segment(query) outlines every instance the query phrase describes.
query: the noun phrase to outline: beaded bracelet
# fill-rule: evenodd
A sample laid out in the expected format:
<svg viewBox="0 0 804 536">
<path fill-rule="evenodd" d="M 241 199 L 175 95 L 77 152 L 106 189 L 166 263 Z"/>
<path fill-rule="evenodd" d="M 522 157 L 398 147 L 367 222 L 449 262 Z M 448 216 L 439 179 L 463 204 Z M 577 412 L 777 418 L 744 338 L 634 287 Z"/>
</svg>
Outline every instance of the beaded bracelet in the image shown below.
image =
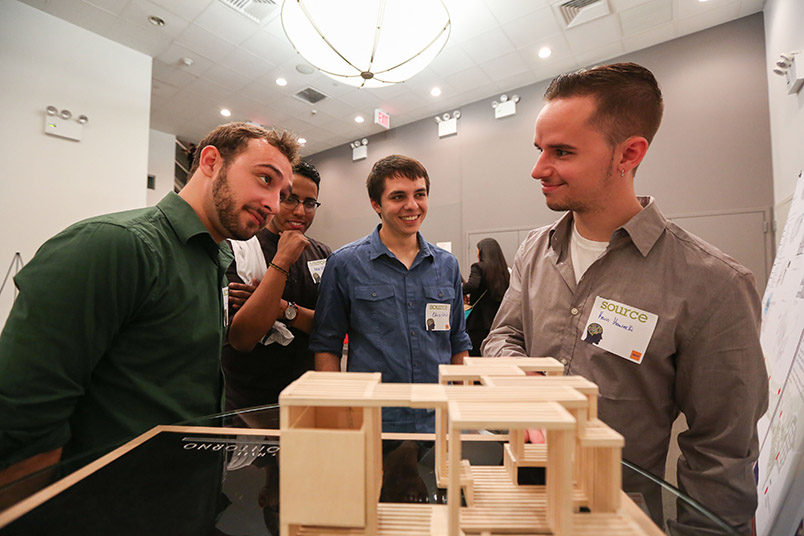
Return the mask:
<svg viewBox="0 0 804 536">
<path fill-rule="evenodd" d="M 269 266 L 274 268 L 284 274 L 286 278 L 289 277 L 289 271 L 277 265 L 272 262 L 269 262 Z"/>
</svg>

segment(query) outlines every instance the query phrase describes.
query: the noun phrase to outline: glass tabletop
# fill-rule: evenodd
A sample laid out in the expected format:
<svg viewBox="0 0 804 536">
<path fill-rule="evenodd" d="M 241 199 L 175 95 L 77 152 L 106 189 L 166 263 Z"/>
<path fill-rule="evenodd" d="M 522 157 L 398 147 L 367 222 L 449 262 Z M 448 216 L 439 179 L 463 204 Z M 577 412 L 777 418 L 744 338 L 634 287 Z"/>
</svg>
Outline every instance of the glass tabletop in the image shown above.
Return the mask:
<svg viewBox="0 0 804 536">
<path fill-rule="evenodd" d="M 195 419 L 156 429 L 136 439 L 64 461 L 41 472 L 0 488 L 0 535 L 25 534 L 143 534 L 278 535 L 279 497 L 279 406 L 266 406 Z M 623 489 L 636 505 L 667 534 L 738 534 L 706 508 L 669 484 L 623 460 Z M 421 434 L 383 434 L 383 479 L 380 502 L 446 503 L 446 491 L 435 486 L 433 435 Z M 506 435 L 492 432 L 463 436 L 462 455 L 473 465 L 502 465 Z M 521 468 L 519 484 L 543 485 L 545 477 L 543 468 Z M 33 496 L 50 482 L 55 484 Z"/>
</svg>

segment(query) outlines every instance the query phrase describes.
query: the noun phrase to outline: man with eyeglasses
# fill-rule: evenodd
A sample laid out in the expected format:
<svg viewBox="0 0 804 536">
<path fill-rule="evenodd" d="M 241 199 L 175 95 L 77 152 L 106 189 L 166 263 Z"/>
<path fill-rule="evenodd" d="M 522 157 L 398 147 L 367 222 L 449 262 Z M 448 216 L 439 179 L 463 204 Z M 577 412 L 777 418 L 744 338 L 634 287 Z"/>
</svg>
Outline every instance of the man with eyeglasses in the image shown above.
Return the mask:
<svg viewBox="0 0 804 536">
<path fill-rule="evenodd" d="M 279 210 L 262 230 L 247 242 L 230 242 L 236 259 L 228 269 L 230 309 L 230 329 L 222 353 L 222 364 L 226 381 L 226 410 L 276 403 L 280 391 L 306 371 L 314 368 L 314 355 L 308 349 L 308 340 L 318 293 L 318 280 L 331 250 L 328 246 L 304 235 L 316 216 L 320 179 L 318 171 L 309 162 L 302 162 L 293 169 L 292 193 L 281 201 Z"/>
</svg>

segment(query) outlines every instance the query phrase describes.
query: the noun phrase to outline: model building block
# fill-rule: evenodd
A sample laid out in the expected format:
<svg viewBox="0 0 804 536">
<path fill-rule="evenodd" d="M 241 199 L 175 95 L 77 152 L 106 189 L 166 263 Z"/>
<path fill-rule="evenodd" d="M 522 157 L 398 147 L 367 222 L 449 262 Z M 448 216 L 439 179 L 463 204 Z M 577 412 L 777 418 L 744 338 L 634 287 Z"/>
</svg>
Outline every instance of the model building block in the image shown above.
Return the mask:
<svg viewBox="0 0 804 536">
<path fill-rule="evenodd" d="M 486 364 L 485 359 L 459 366 L 443 365 L 440 384 L 382 384 L 379 373 L 306 373 L 280 394 L 280 505 L 280 532 L 281 536 L 324 535 L 381 535 L 440 536 L 518 534 L 584 535 L 639 535 L 645 531 L 621 507 L 620 453 L 624 442 L 622 436 L 597 419 L 597 386 L 578 377 L 524 375 L 539 365 L 546 374 L 554 364 L 544 358 L 515 358 L 506 363 Z M 382 481 L 381 407 L 400 406 L 435 409 L 437 417 L 435 453 L 439 486 L 447 487 L 447 505 L 378 503 Z M 463 430 L 509 430 L 508 435 L 498 435 L 504 446 L 504 466 L 473 466 L 461 457 Z M 519 485 L 517 475 L 519 467 L 545 467 L 544 485 Z M 524 443 L 525 429 L 542 428 L 547 441 L 542 444 Z"/>
</svg>

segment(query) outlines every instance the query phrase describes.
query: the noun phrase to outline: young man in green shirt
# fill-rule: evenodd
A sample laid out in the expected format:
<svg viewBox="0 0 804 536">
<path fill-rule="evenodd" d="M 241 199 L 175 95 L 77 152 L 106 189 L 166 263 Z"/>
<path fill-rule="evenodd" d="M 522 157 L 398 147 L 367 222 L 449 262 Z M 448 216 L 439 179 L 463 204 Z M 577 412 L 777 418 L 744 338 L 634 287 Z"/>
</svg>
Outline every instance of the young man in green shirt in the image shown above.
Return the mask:
<svg viewBox="0 0 804 536">
<path fill-rule="evenodd" d="M 186 187 L 179 194 L 169 193 L 157 206 L 97 217 L 74 224 L 45 243 L 26 267 L 14 278 L 19 294 L 0 337 L 0 484 L 77 453 L 101 450 L 159 424 L 172 423 L 220 411 L 221 394 L 220 355 L 228 300 L 225 271 L 232 259 L 224 238 L 248 239 L 256 233 L 278 209 L 280 199 L 290 191 L 293 165 L 298 161 L 298 143 L 293 135 L 244 123 L 233 123 L 219 127 L 200 142 Z"/>
</svg>

